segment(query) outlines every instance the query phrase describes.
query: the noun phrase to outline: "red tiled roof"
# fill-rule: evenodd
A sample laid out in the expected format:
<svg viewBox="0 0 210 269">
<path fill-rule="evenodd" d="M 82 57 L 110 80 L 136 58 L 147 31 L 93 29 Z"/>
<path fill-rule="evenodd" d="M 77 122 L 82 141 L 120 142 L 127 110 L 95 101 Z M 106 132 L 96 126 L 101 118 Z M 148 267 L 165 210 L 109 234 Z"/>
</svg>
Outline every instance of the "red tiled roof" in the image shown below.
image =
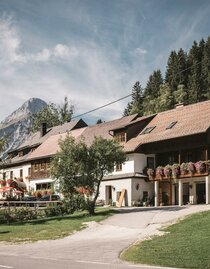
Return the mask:
<svg viewBox="0 0 210 269">
<path fill-rule="evenodd" d="M 137 114 L 133 115 L 132 115 L 108 122 L 103 123 L 94 125 L 95 126 L 88 126 L 84 128 L 76 129 L 69 132 L 69 135 L 73 136 L 76 140 L 83 138 L 88 146 L 91 145 L 92 141 L 94 140 L 95 136 L 101 136 L 104 138 L 108 139 L 112 139 L 112 137 L 109 133 L 109 130 L 116 127 L 128 124 L 133 120 L 135 120 L 137 116 Z M 28 156 L 27 160 L 42 158 L 51 156 L 56 154 L 56 153 L 59 149 L 59 139 L 62 139 L 66 137 L 67 133 L 63 133 L 65 134 L 54 135 L 50 137 L 45 141 L 33 152 Z"/>
<path fill-rule="evenodd" d="M 76 139 L 79 137 L 81 137 L 81 135 L 87 127 L 85 127 L 83 128 L 75 129 L 75 130 L 61 134 L 53 135 L 51 136 L 45 141 L 36 149 L 28 156 L 27 160 L 37 159 L 40 158 L 44 158 L 55 155 L 56 153 L 59 149 L 59 141 L 60 139 L 64 139 L 68 134 Z"/>
<path fill-rule="evenodd" d="M 170 110 L 159 113 L 155 116 L 145 128 L 137 137 L 132 139 L 125 144 L 125 151 L 131 152 L 138 148 L 140 145 L 154 142 L 176 138 L 185 136 L 189 136 L 194 134 L 205 133 L 210 126 L 210 101 L 202 102 L 190 105 L 180 107 Z M 150 133 L 146 134 L 142 134 L 144 130 L 149 127 L 155 127 Z M 171 129 L 165 129 L 169 124 L 178 121 Z"/>
<path fill-rule="evenodd" d="M 86 123 L 82 121 L 84 120 L 78 119 L 80 120 L 74 120 L 70 122 L 60 125 L 53 127 L 50 129 L 48 131 L 44 136 L 40 136 L 40 131 L 37 132 L 33 134 L 24 142 L 18 147 L 18 150 L 24 148 L 28 147 L 32 147 L 40 144 L 47 140 L 50 136 L 67 132 L 68 131 L 70 131 L 74 129 L 76 125 L 82 122 L 83 126 L 82 127 L 86 126 Z"/>
</svg>

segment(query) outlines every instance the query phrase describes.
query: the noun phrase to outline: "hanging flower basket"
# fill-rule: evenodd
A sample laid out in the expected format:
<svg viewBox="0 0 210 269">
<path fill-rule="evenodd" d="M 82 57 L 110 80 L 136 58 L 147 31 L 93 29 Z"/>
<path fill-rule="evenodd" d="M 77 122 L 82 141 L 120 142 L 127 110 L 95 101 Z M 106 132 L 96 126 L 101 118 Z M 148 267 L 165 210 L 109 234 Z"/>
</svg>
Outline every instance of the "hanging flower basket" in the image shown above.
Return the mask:
<svg viewBox="0 0 210 269">
<path fill-rule="evenodd" d="M 7 185 L 6 184 L 6 179 L 5 181 L 4 179 L 0 181 L 0 184 L 3 186 Z"/>
<path fill-rule="evenodd" d="M 205 162 L 201 161 L 199 161 L 195 163 L 195 168 L 197 173 L 201 174 L 206 172 L 206 166 Z"/>
<path fill-rule="evenodd" d="M 161 180 L 164 176 L 164 168 L 162 166 L 158 166 L 156 169 L 156 177 L 160 178 Z"/>
<path fill-rule="evenodd" d="M 172 175 L 174 179 L 177 179 L 180 175 L 180 165 L 178 164 L 173 164 L 172 167 Z"/>
<path fill-rule="evenodd" d="M 166 178 L 171 178 L 172 174 L 172 169 L 170 165 L 166 165 L 164 169 L 164 174 Z"/>
<path fill-rule="evenodd" d="M 188 165 L 188 170 L 191 175 L 192 176 L 195 172 L 195 166 L 193 162 L 189 162 Z"/>
<path fill-rule="evenodd" d="M 185 175 L 188 174 L 188 164 L 187 163 L 183 163 L 180 165 L 180 169 L 181 175 Z"/>
<path fill-rule="evenodd" d="M 155 173 L 154 169 L 150 168 L 147 169 L 147 174 L 149 178 L 149 179 L 153 179 L 155 175 Z"/>
</svg>

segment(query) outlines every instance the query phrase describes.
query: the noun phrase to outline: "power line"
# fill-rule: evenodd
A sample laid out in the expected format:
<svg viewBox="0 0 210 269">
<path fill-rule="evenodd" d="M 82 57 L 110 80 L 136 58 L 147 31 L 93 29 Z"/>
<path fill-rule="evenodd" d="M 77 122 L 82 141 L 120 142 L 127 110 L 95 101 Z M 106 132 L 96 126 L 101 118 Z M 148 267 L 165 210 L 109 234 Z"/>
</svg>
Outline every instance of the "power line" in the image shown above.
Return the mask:
<svg viewBox="0 0 210 269">
<path fill-rule="evenodd" d="M 73 119 L 83 116 L 90 113 L 98 110 L 110 105 L 120 101 L 129 97 L 133 95 L 131 94 L 128 95 L 121 98 L 111 102 L 104 105 L 91 110 L 81 114 L 77 115 L 71 118 Z"/>
<path fill-rule="evenodd" d="M 104 105 L 88 111 L 81 114 L 77 115 L 71 118 L 73 119 L 84 116 L 85 115 L 98 110 L 108 106 L 115 103 L 127 98 L 133 95 L 131 94 L 128 95 L 121 98 L 111 102 Z M 180 74 L 190 69 L 195 66 L 196 66 L 202 63 L 202 61 L 201 61 L 197 63 L 192 65 L 181 71 L 174 74 L 176 75 Z"/>
</svg>

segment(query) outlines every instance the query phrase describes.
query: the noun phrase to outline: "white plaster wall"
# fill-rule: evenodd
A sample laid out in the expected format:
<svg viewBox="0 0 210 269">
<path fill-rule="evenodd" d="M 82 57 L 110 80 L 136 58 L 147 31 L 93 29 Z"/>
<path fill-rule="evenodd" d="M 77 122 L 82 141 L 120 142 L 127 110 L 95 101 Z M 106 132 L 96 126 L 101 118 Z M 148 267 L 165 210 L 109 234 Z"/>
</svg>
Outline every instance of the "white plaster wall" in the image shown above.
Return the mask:
<svg viewBox="0 0 210 269">
<path fill-rule="evenodd" d="M 117 201 L 117 192 L 121 192 L 123 190 L 121 189 L 126 189 L 127 193 L 127 196 L 128 206 L 131 206 L 131 179 L 119 179 L 121 180 L 117 180 L 103 181 L 101 182 L 100 189 L 99 199 L 104 199 L 102 200 L 106 201 L 106 186 L 112 186 L 112 199 L 113 203 L 116 203 Z M 125 205 L 124 202 L 123 205 Z"/>
<path fill-rule="evenodd" d="M 23 171 L 23 180 L 27 187 L 27 191 L 29 188 L 30 183 L 28 179 L 25 178 L 28 176 L 28 170 L 31 166 L 31 164 L 29 163 L 27 164 L 16 166 L 9 168 L 3 169 L 2 172 L 6 173 L 6 179 L 10 179 L 10 172 L 13 171 L 13 179 L 16 178 L 18 179 L 20 176 L 20 169 L 24 170 Z"/>
<path fill-rule="evenodd" d="M 50 178 L 44 178 L 46 179 L 41 178 L 39 179 L 32 179 L 30 182 L 30 190 L 32 191 L 36 191 L 36 184 L 51 183 L 55 181 Z"/>
<path fill-rule="evenodd" d="M 127 157 L 125 163 L 122 164 L 122 170 L 120 171 L 116 171 L 116 167 L 115 167 L 113 172 L 112 174 L 114 175 L 119 174 L 130 173 L 134 172 L 134 154 L 131 154 L 127 155 Z"/>
<path fill-rule="evenodd" d="M 143 169 L 147 166 L 147 157 L 154 157 L 155 159 L 155 155 L 153 154 L 148 155 L 137 153 L 133 153 L 131 154 L 127 154 L 127 158 L 124 164 L 122 164 L 122 170 L 120 171 L 116 171 L 116 167 L 114 170 L 112 174 L 114 175 L 118 175 L 126 173 L 132 173 L 137 172 L 142 173 Z"/>
<path fill-rule="evenodd" d="M 147 191 L 150 199 L 152 199 L 154 195 L 154 183 L 152 182 L 147 182 L 143 179 L 133 178 L 132 181 L 132 192 L 131 197 L 132 201 L 141 201 L 143 197 L 143 192 L 146 191 Z M 136 188 L 137 184 L 139 184 L 139 189 Z"/>
<path fill-rule="evenodd" d="M 134 155 L 134 172 L 138 172 L 142 173 L 143 169 L 147 166 L 147 157 L 151 157 L 155 158 L 155 155 L 153 154 L 148 155 L 137 153 L 135 154 Z"/>
</svg>

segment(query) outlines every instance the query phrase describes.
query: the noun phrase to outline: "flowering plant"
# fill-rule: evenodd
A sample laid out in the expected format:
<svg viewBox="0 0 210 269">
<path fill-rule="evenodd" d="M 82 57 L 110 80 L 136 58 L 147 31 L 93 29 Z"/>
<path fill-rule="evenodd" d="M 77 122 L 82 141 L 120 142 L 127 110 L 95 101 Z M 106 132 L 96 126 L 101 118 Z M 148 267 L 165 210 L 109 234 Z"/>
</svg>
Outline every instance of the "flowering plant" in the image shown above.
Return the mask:
<svg viewBox="0 0 210 269">
<path fill-rule="evenodd" d="M 6 181 L 9 186 L 13 181 L 12 179 L 7 179 Z"/>
<path fill-rule="evenodd" d="M 164 169 L 164 173 L 165 177 L 170 178 L 172 175 L 172 169 L 170 165 L 166 165 Z"/>
<path fill-rule="evenodd" d="M 154 169 L 150 168 L 147 169 L 147 174 L 149 178 L 154 178 L 155 174 L 155 173 Z"/>
<path fill-rule="evenodd" d="M 4 179 L 3 178 L 0 182 L 1 185 L 5 186 L 6 184 L 6 180 Z"/>
<path fill-rule="evenodd" d="M 162 166 L 158 166 L 156 169 L 156 176 L 161 178 L 164 177 L 164 168 Z"/>
<path fill-rule="evenodd" d="M 199 161 L 195 163 L 195 168 L 198 174 L 199 173 L 205 173 L 206 171 L 206 166 L 205 162 L 201 161 Z"/>
<path fill-rule="evenodd" d="M 188 165 L 188 170 L 191 175 L 193 175 L 195 172 L 195 166 L 193 162 L 189 162 Z"/>
<path fill-rule="evenodd" d="M 178 164 L 173 164 L 172 167 L 172 175 L 174 179 L 175 177 L 175 179 L 179 177 L 180 175 L 180 165 Z"/>
<path fill-rule="evenodd" d="M 188 164 L 186 163 L 182 163 L 180 166 L 180 170 L 182 175 L 184 175 L 188 173 Z"/>
</svg>

